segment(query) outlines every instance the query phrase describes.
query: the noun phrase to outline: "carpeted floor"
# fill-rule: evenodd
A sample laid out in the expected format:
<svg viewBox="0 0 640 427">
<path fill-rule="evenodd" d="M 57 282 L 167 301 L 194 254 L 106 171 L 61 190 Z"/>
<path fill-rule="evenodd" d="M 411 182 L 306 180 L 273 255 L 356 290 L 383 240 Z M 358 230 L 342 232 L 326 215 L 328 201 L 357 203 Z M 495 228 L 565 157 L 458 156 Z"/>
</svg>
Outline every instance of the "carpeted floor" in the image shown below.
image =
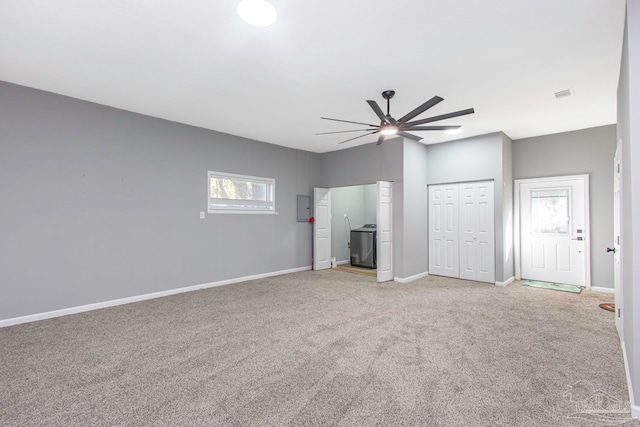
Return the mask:
<svg viewBox="0 0 640 427">
<path fill-rule="evenodd" d="M 179 425 L 223 426 L 400 425 L 425 426 L 530 426 L 595 425 L 578 406 L 597 394 L 629 405 L 622 356 L 612 314 L 597 306 L 611 296 L 586 291 L 579 295 L 525 287 L 515 283 L 505 288 L 432 276 L 407 284 L 377 284 L 374 278 L 332 270 L 305 272 L 220 287 L 54 319 L 0 329 L 0 426 Z"/>
</svg>

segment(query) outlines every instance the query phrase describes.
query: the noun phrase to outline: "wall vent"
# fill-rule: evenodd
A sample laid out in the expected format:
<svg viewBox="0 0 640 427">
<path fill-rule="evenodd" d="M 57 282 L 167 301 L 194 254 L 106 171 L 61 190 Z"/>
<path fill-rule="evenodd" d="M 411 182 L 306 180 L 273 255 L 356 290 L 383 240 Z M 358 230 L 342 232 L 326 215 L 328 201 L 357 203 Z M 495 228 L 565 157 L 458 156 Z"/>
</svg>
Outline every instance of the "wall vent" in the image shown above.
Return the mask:
<svg viewBox="0 0 640 427">
<path fill-rule="evenodd" d="M 554 93 L 554 94 L 557 100 L 558 99 L 565 98 L 571 96 L 573 93 L 574 92 L 570 89 L 566 89 Z"/>
</svg>

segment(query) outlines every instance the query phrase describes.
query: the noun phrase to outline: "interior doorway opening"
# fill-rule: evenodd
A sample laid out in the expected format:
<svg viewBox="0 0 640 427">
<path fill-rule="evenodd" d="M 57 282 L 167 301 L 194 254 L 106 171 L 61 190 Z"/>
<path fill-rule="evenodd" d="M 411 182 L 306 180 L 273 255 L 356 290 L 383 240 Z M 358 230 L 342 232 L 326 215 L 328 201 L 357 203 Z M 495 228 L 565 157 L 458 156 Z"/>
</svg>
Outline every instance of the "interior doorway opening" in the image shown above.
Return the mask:
<svg viewBox="0 0 640 427">
<path fill-rule="evenodd" d="M 315 188 L 314 193 L 315 214 L 314 229 L 314 270 L 318 270 L 347 265 L 351 270 L 358 270 L 369 275 L 375 275 L 379 282 L 393 280 L 393 239 L 392 214 L 393 182 L 378 182 L 373 184 L 331 188 Z"/>
</svg>

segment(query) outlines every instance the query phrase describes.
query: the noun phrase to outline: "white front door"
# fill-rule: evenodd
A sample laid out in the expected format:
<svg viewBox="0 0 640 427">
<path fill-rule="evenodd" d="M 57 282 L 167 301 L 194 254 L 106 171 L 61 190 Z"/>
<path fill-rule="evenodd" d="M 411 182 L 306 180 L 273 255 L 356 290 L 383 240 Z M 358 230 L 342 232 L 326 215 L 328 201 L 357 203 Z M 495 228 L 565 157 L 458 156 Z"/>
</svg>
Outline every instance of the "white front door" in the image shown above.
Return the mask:
<svg viewBox="0 0 640 427">
<path fill-rule="evenodd" d="M 377 183 L 377 278 L 377 282 L 394 281 L 393 257 L 393 183 L 381 181 Z"/>
<path fill-rule="evenodd" d="M 459 206 L 460 226 L 459 230 L 460 242 L 460 278 L 463 279 L 495 283 L 495 250 L 494 227 L 494 186 L 492 181 L 484 181 L 459 184 Z"/>
<path fill-rule="evenodd" d="M 533 180 L 518 180 L 520 210 L 520 228 L 521 278 L 527 279 L 585 286 L 589 286 L 587 278 L 587 257 L 589 246 L 588 200 L 588 176 L 575 176 Z"/>
<path fill-rule="evenodd" d="M 428 211 L 429 233 L 428 237 L 429 243 L 429 274 L 459 278 L 459 231 L 458 184 L 445 184 L 429 186 L 429 207 Z"/>
<path fill-rule="evenodd" d="M 621 144 L 620 141 L 616 150 L 614 160 L 614 204 L 613 208 L 614 216 L 613 254 L 614 262 L 614 275 L 615 305 L 616 309 L 615 316 L 615 324 L 620 338 L 623 338 L 623 323 L 620 315 L 623 307 L 623 303 L 621 291 L 621 262 L 620 243 L 621 209 L 620 203 L 621 181 L 621 169 L 622 165 L 621 152 Z M 607 250 L 610 251 L 609 247 Z"/>
<path fill-rule="evenodd" d="M 324 188 L 314 188 L 314 202 L 315 210 L 313 228 L 314 232 L 313 249 L 313 270 L 327 269 L 331 267 L 331 190 Z"/>
</svg>

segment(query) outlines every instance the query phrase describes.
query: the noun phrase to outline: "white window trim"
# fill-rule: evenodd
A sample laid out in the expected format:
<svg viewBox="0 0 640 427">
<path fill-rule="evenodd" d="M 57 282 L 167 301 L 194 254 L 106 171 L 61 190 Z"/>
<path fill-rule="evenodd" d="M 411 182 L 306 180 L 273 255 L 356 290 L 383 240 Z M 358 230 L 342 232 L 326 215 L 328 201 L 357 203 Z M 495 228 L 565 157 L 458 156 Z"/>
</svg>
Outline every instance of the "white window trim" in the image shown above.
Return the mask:
<svg viewBox="0 0 640 427">
<path fill-rule="evenodd" d="M 245 175 L 213 171 L 208 171 L 207 178 L 207 210 L 208 214 L 275 214 L 275 179 L 271 178 L 260 177 Z M 211 203 L 212 199 L 210 186 L 212 177 L 219 178 L 225 178 L 238 180 L 242 180 L 265 183 L 271 186 L 272 197 L 271 198 L 271 209 L 263 210 L 252 208 L 212 208 Z"/>
</svg>

